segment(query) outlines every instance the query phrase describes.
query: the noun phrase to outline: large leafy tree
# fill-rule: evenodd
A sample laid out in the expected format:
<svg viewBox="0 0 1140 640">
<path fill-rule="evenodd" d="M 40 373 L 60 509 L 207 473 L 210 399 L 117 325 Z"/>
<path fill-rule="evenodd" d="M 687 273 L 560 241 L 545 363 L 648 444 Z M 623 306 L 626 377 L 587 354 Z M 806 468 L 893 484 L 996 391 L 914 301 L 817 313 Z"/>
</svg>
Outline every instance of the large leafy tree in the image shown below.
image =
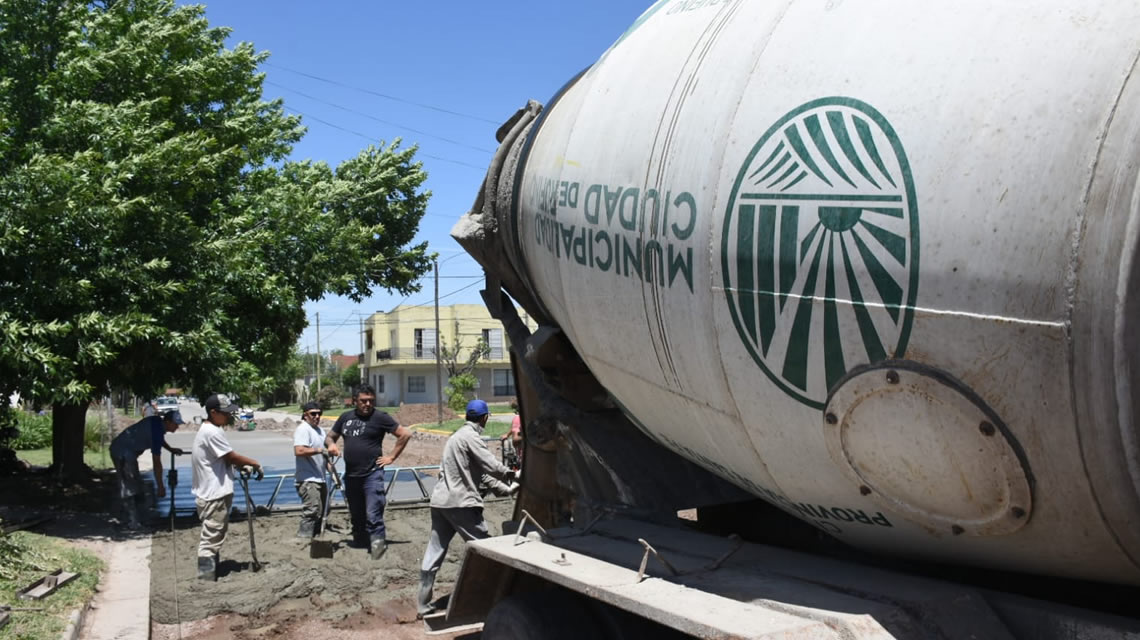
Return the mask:
<svg viewBox="0 0 1140 640">
<path fill-rule="evenodd" d="M 369 148 L 334 169 L 323 163 L 287 161 L 293 145 L 305 133 L 298 118 L 285 114 L 280 101 L 264 101 L 258 64 L 267 57 L 246 43 L 226 48 L 227 29 L 209 27 L 200 7 L 175 7 L 171 0 L 1 0 L 0 5 L 0 392 L 16 390 L 53 406 L 55 462 L 61 474 L 81 472 L 83 416 L 87 403 L 113 386 L 144 394 L 170 382 L 199 394 L 269 385 L 280 373 L 306 323 L 303 303 L 333 293 L 360 300 L 377 287 L 408 294 L 429 265 L 425 244 L 411 245 L 429 195 L 420 188 L 426 177 L 411 148 Z"/>
</svg>

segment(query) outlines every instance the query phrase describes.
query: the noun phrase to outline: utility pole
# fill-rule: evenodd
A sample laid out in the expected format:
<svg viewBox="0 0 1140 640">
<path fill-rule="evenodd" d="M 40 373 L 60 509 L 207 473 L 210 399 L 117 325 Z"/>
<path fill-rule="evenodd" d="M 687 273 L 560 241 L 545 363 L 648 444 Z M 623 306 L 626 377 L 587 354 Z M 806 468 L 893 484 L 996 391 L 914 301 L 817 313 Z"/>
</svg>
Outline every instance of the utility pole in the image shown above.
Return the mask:
<svg viewBox="0 0 1140 640">
<path fill-rule="evenodd" d="M 439 269 L 438 260 L 433 260 L 434 276 L 435 344 L 437 379 L 437 423 L 442 425 L 443 409 L 442 386 L 442 363 L 440 346 L 441 342 L 440 331 L 439 308 Z"/>
<path fill-rule="evenodd" d="M 364 384 L 367 380 L 365 365 L 367 361 L 367 356 L 365 352 L 364 329 L 364 318 L 362 315 L 359 320 L 360 336 L 360 358 L 358 364 L 358 368 L 360 376 L 360 384 Z"/>
<path fill-rule="evenodd" d="M 316 314 L 316 373 L 317 391 L 319 395 L 321 388 L 321 360 L 320 337 L 320 332 L 319 311 Z"/>
</svg>

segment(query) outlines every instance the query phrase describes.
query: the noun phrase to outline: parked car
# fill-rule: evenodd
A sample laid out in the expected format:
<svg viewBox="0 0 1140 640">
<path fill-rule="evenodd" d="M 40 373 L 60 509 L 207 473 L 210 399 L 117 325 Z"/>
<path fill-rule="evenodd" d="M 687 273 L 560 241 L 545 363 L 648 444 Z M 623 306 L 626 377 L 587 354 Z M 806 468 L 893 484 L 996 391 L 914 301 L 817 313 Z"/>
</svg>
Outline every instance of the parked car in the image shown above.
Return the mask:
<svg viewBox="0 0 1140 640">
<path fill-rule="evenodd" d="M 175 397 L 163 396 L 155 399 L 155 404 L 159 412 L 179 409 L 179 400 Z"/>
</svg>

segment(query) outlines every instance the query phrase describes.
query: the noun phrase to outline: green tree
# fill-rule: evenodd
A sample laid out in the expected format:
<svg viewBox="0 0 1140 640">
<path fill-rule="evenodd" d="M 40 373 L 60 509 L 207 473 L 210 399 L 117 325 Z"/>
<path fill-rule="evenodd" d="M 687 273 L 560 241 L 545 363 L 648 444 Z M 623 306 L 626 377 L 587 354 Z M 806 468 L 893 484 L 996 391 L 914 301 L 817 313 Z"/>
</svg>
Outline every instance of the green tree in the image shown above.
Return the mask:
<svg viewBox="0 0 1140 640">
<path fill-rule="evenodd" d="M 450 378 L 470 373 L 474 370 L 480 360 L 487 358 L 490 354 L 490 347 L 487 341 L 481 337 L 477 340 L 475 345 L 468 351 L 466 359 L 461 358 L 463 349 L 459 335 L 457 334 L 450 345 L 446 344 L 441 336 L 439 344 L 441 363 Z"/>
<path fill-rule="evenodd" d="M 306 322 L 302 304 L 330 293 L 361 300 L 378 287 L 403 294 L 418 290 L 417 278 L 431 265 L 426 244 L 411 244 L 430 195 L 420 189 L 426 177 L 412 147 L 370 147 L 334 169 L 321 162 L 287 162 L 292 146 L 305 134 L 299 118 L 285 114 L 280 101 L 264 101 L 258 65 L 269 55 L 244 42 L 226 49 L 227 29 L 209 27 L 201 6 L 175 7 L 171 0 L 2 0 L 0 10 L 0 398 L 13 389 L 53 406 L 53 454 L 61 476 L 81 472 L 85 405 L 111 386 L 145 395 L 159 383 L 171 382 L 198 395 L 268 385 L 287 358 Z"/>
<path fill-rule="evenodd" d="M 353 389 L 361 384 L 360 377 L 360 370 L 358 364 L 352 364 L 345 368 L 341 373 L 341 383 L 344 389 Z"/>
<path fill-rule="evenodd" d="M 441 337 L 440 344 L 440 360 L 447 373 L 448 379 L 445 391 L 448 406 L 457 412 L 462 411 L 473 392 L 477 382 L 477 378 L 473 372 L 479 361 L 489 356 L 490 352 L 490 347 L 487 341 L 481 337 L 477 340 L 475 344 L 467 353 L 465 359 L 461 358 L 463 349 L 460 337 L 457 333 L 449 346 Z"/>
<path fill-rule="evenodd" d="M 466 405 L 469 399 L 469 395 L 474 391 L 477 380 L 473 373 L 467 372 L 449 378 L 448 382 L 445 388 L 445 395 L 447 399 L 447 404 L 452 410 L 460 413 L 464 411 Z"/>
</svg>

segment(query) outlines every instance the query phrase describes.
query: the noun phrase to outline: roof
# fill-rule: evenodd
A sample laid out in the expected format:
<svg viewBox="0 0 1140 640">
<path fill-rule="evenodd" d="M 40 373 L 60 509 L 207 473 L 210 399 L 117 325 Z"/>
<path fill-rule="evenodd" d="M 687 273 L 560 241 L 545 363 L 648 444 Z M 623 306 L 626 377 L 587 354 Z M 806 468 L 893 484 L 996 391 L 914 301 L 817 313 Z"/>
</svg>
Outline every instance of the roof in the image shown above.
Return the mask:
<svg viewBox="0 0 1140 640">
<path fill-rule="evenodd" d="M 358 355 L 332 355 L 330 358 L 330 362 L 338 369 L 342 370 L 354 365 L 358 364 L 360 359 Z"/>
</svg>

